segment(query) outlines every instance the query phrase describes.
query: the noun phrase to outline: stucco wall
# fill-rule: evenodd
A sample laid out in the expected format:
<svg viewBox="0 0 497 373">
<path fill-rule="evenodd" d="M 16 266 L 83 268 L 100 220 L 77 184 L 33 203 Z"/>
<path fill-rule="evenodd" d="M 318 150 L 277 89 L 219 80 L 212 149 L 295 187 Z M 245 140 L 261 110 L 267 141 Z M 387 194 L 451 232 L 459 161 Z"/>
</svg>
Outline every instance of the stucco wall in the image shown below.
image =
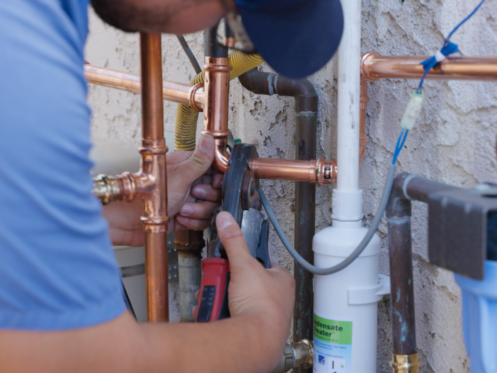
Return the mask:
<svg viewBox="0 0 497 373">
<path fill-rule="evenodd" d="M 467 188 L 484 181 L 497 181 L 495 148 L 497 103 L 497 84 L 488 82 L 446 82 L 428 81 L 424 84 L 426 99 L 423 111 L 398 160 L 398 172 L 406 171 Z M 427 260 L 427 211 L 425 206 L 414 202 L 413 225 L 414 275 L 418 344 L 423 365 L 422 372 L 469 372 L 469 363 L 462 340 L 460 292 L 450 272 L 433 267 Z M 387 0 L 381 1 L 363 0 L 362 52 L 376 51 L 386 55 L 430 55 L 442 45 L 444 35 L 477 4 L 476 0 L 429 1 L 425 0 Z M 367 133 L 370 142 L 360 171 L 364 200 L 365 225 L 369 225 L 378 204 L 399 130 L 399 123 L 411 92 L 418 82 L 393 79 L 369 84 L 370 101 L 367 113 Z M 255 95 L 245 90 L 236 81 L 231 84 L 230 127 L 236 136 L 257 146 L 260 155 L 266 157 L 295 158 L 295 120 L 293 99 Z M 138 145 L 140 137 L 140 104 L 138 96 L 99 87 L 90 87 L 89 102 L 93 109 L 93 133 L 96 138 L 115 138 Z M 135 73 L 139 73 L 138 35 L 123 33 L 105 25 L 92 14 L 86 57 L 92 64 Z M 318 122 L 318 155 L 333 160 L 336 156 L 336 124 L 337 64 L 332 60 L 325 68 L 310 78 L 319 93 L 320 107 Z M 465 55 L 497 55 L 497 43 L 496 6 L 495 2 L 487 2 L 482 9 L 453 39 Z M 294 188 L 292 182 L 264 181 L 263 185 L 289 237 L 293 238 L 293 220 Z M 186 83 L 194 76 L 194 72 L 174 36 L 164 35 L 163 40 L 164 78 Z M 390 372 L 391 338 L 389 299 L 379 303 L 378 350 L 378 372 Z M 317 192 L 317 230 L 331 224 L 331 187 L 322 187 Z M 289 270 L 293 270 L 293 262 L 273 232 L 270 237 L 271 255 Z M 387 230 L 384 221 L 378 232 L 383 241 L 379 272 L 388 275 Z M 201 33 L 186 37 L 199 61 L 203 60 Z M 168 130 L 173 128 L 176 104 L 165 102 L 165 123 Z M 265 64 L 262 70 L 271 71 Z"/>
</svg>

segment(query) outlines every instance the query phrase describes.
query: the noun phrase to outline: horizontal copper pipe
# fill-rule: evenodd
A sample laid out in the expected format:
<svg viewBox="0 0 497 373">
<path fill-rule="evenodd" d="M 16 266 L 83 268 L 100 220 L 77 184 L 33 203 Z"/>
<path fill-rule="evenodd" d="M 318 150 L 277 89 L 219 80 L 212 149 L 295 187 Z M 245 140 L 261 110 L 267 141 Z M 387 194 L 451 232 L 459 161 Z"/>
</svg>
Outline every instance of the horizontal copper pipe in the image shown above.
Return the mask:
<svg viewBox="0 0 497 373">
<path fill-rule="evenodd" d="M 381 78 L 392 78 L 415 79 L 421 78 L 424 72 L 423 66 L 419 64 L 430 56 L 383 56 L 375 52 L 369 52 L 362 57 L 361 64 L 361 74 L 367 81 L 375 81 Z M 427 75 L 427 79 L 462 80 L 497 80 L 497 57 L 477 57 L 455 56 L 450 56 L 434 67 Z"/>
<path fill-rule="evenodd" d="M 89 83 L 115 89 L 122 90 L 137 94 L 141 94 L 141 81 L 138 75 L 97 67 L 87 64 L 84 67 L 85 75 Z M 194 103 L 193 107 L 197 110 L 202 110 L 204 105 L 204 95 L 203 87 L 163 80 L 162 83 L 162 96 L 164 100 L 178 103 L 190 106 Z"/>
<path fill-rule="evenodd" d="M 300 182 L 306 182 L 318 184 L 319 187 L 325 184 L 336 184 L 337 168 L 336 161 L 327 161 L 322 158 L 308 161 L 302 160 L 271 159 L 269 158 L 256 158 L 250 162 L 250 167 L 253 171 L 255 178 L 260 179 L 285 180 Z"/>
</svg>

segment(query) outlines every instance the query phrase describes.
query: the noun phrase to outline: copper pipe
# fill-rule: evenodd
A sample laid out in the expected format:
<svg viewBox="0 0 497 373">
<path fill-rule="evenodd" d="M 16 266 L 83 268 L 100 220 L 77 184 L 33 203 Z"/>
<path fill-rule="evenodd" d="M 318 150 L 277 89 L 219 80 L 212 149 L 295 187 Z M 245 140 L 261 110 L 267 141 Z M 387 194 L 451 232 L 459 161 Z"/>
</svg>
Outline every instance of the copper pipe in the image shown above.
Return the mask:
<svg viewBox="0 0 497 373">
<path fill-rule="evenodd" d="M 214 137 L 215 141 L 215 157 L 213 165 L 219 172 L 224 173 L 229 169 L 229 155 L 226 149 L 227 139 L 230 134 L 228 130 L 229 83 L 229 73 L 232 68 L 227 57 L 205 57 L 206 64 L 204 66 L 205 73 L 204 88 L 205 95 L 204 112 L 204 129 L 201 134 L 207 133 Z"/>
<path fill-rule="evenodd" d="M 227 139 L 230 134 L 228 127 L 229 83 L 229 72 L 231 68 L 228 58 L 222 57 L 205 57 L 205 88 L 204 123 L 202 134 L 209 134 L 215 138 L 215 156 L 213 165 L 218 171 L 225 173 L 229 168 L 229 154 L 226 149 Z M 323 159 L 308 161 L 258 158 L 252 162 L 251 166 L 254 171 L 254 177 L 262 179 L 268 179 L 302 181 L 316 183 L 320 186 L 327 184 L 334 184 L 336 180 L 336 163 L 332 161 L 324 161 Z"/>
<path fill-rule="evenodd" d="M 161 38 L 160 34 L 152 34 L 140 33 L 141 57 L 142 97 L 142 146 L 140 150 L 142 157 L 141 170 L 136 174 L 132 174 L 136 191 L 133 195 L 138 196 L 143 200 L 144 214 L 141 219 L 143 223 L 146 236 L 146 279 L 147 301 L 147 317 L 149 322 L 168 321 L 169 317 L 168 293 L 167 256 L 167 190 L 166 157 L 167 147 L 165 143 L 163 122 L 162 77 L 162 63 Z"/>
<path fill-rule="evenodd" d="M 86 64 L 84 68 L 85 75 L 89 83 L 115 89 L 122 90 L 137 94 L 141 93 L 140 82 L 140 76 L 124 72 L 101 68 Z M 204 100 L 204 94 L 201 86 L 192 86 L 188 84 L 179 83 L 163 80 L 162 83 L 162 96 L 164 100 L 192 106 L 196 111 L 202 111 Z"/>
<path fill-rule="evenodd" d="M 365 124 L 367 104 L 369 100 L 367 92 L 367 81 L 376 81 L 382 78 L 420 79 L 424 73 L 424 69 L 420 63 L 430 57 L 427 56 L 384 56 L 375 52 L 368 52 L 362 56 L 361 65 L 360 118 L 360 163 L 363 159 L 365 154 L 365 148 L 368 143 L 365 131 Z M 450 56 L 437 65 L 427 74 L 426 79 L 453 80 L 497 80 L 497 57 L 478 57 Z"/>
<path fill-rule="evenodd" d="M 336 161 L 327 161 L 322 158 L 308 161 L 279 159 L 257 158 L 251 161 L 250 166 L 254 173 L 254 177 L 260 179 L 284 180 L 315 183 L 321 186 L 325 184 L 336 184 L 337 168 Z"/>
<path fill-rule="evenodd" d="M 430 56 L 383 56 L 375 52 L 369 52 L 364 55 L 361 60 L 361 74 L 367 81 L 375 81 L 382 78 L 420 79 L 425 71 L 420 63 Z M 433 68 L 427 75 L 427 79 L 462 80 L 497 80 L 497 57 L 477 57 L 455 56 L 450 56 Z"/>
</svg>

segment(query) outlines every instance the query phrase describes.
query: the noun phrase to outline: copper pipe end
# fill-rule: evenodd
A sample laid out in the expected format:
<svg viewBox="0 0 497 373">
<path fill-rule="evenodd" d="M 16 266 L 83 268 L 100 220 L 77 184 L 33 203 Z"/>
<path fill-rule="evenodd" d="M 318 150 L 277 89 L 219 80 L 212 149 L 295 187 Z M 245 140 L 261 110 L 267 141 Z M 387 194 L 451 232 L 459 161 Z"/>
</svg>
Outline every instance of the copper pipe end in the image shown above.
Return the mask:
<svg viewBox="0 0 497 373">
<path fill-rule="evenodd" d="M 360 65 L 361 77 L 362 77 L 368 81 L 375 81 L 379 79 L 378 77 L 374 77 L 371 72 L 370 69 L 371 62 L 374 58 L 382 56 L 380 55 L 382 54 L 375 52 L 368 52 L 362 56 Z"/>
<path fill-rule="evenodd" d="M 307 182 L 316 184 L 319 186 L 326 184 L 336 184 L 337 167 L 335 161 L 328 161 L 321 158 L 309 161 L 301 160 L 273 159 L 265 158 L 255 158 L 250 163 L 250 167 L 254 173 L 254 177 L 260 179 L 285 180 L 299 182 Z"/>
<path fill-rule="evenodd" d="M 315 170 L 315 183 L 320 187 L 326 184 L 335 184 L 337 179 L 337 165 L 336 161 L 331 161 L 325 160 L 321 157 L 316 161 Z M 310 181 L 311 183 L 314 181 Z"/>
</svg>

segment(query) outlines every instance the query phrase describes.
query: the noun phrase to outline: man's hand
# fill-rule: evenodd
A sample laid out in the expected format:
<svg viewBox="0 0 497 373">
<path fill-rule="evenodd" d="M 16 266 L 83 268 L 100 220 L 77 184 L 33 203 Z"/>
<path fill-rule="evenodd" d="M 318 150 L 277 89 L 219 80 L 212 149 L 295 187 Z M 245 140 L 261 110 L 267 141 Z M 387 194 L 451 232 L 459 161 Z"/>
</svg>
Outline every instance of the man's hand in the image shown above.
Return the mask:
<svg viewBox="0 0 497 373">
<path fill-rule="evenodd" d="M 207 228 L 210 224 L 212 213 L 219 204 L 221 196 L 221 189 L 222 175 L 214 172 L 210 167 L 214 157 L 214 140 L 210 135 L 205 135 L 200 138 L 197 148 L 194 152 L 177 151 L 167 155 L 168 201 L 167 211 L 169 217 L 168 234 L 183 229 L 201 230 Z M 144 236 L 143 225 L 140 219 L 142 212 L 142 203 L 139 199 L 130 203 L 126 202 L 115 202 L 104 207 L 103 215 L 109 221 L 109 234 L 114 245 L 135 246 L 144 246 Z"/>
<path fill-rule="evenodd" d="M 228 292 L 230 313 L 232 318 L 245 318 L 255 330 L 259 330 L 261 338 L 260 343 L 261 351 L 257 358 L 268 367 L 275 366 L 281 356 L 288 334 L 293 309 L 295 289 L 295 281 L 289 273 L 276 263 L 272 263 L 272 269 L 266 269 L 254 258 L 250 255 L 242 233 L 235 219 L 227 212 L 221 212 L 216 219 L 218 234 L 227 252 L 230 268 L 230 280 Z M 195 317 L 198 310 L 198 305 L 193 310 Z"/>
</svg>

